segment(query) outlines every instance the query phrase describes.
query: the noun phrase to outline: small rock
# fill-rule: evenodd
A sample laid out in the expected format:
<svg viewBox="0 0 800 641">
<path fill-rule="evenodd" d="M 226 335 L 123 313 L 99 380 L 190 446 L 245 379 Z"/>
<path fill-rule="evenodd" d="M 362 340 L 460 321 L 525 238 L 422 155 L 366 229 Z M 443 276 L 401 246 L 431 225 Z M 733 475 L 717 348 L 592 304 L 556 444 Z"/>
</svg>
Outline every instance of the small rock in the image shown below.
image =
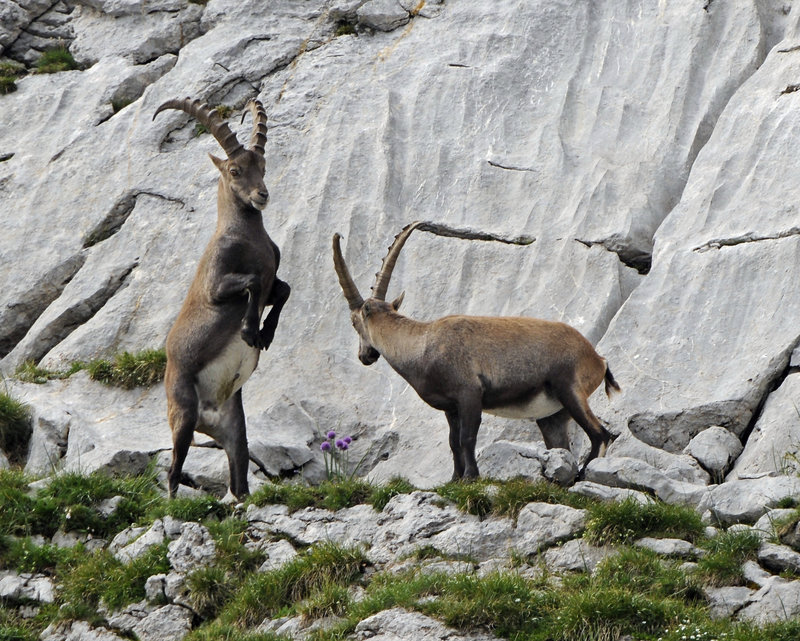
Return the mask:
<svg viewBox="0 0 800 641">
<path fill-rule="evenodd" d="M 759 549 L 758 554 L 758 559 L 761 565 L 772 572 L 779 573 L 783 572 L 787 570 L 796 574 L 800 574 L 800 554 L 788 546 L 769 543 L 763 543 Z"/>
<path fill-rule="evenodd" d="M 763 587 L 752 596 L 750 603 L 739 611 L 737 618 L 741 620 L 752 622 L 758 625 L 762 625 L 779 621 L 789 620 L 800 615 L 800 581 L 787 581 L 778 577 L 772 577 Z"/>
<path fill-rule="evenodd" d="M 673 557 L 683 559 L 695 559 L 703 555 L 703 551 L 692 544 L 681 539 L 645 537 L 635 541 L 634 546 L 648 549 L 662 556 Z"/>
<path fill-rule="evenodd" d="M 182 523 L 180 536 L 169 544 L 167 556 L 172 568 L 181 573 L 187 573 L 209 563 L 215 557 L 216 546 L 207 528 L 197 523 L 191 522 Z"/>
<path fill-rule="evenodd" d="M 286 540 L 283 539 L 276 542 L 267 544 L 260 547 L 261 551 L 268 557 L 259 568 L 259 572 L 264 572 L 278 569 L 296 557 L 297 553 L 293 546 Z"/>
<path fill-rule="evenodd" d="M 684 449 L 684 453 L 694 457 L 704 468 L 710 472 L 715 479 L 721 480 L 742 452 L 743 448 L 741 441 L 734 435 L 723 427 L 712 426 L 696 435 Z"/>
<path fill-rule="evenodd" d="M 548 569 L 552 572 L 594 572 L 599 563 L 617 552 L 612 548 L 593 546 L 581 538 L 569 540 L 562 545 L 551 548 L 545 551 L 543 559 Z"/>
<path fill-rule="evenodd" d="M 570 488 L 570 491 L 588 497 L 606 501 L 612 501 L 621 502 L 630 499 L 642 504 L 652 503 L 654 499 L 647 494 L 638 490 L 626 488 L 614 487 L 590 481 L 579 481 Z"/>
<path fill-rule="evenodd" d="M 133 631 L 141 641 L 180 641 L 191 631 L 193 614 L 191 610 L 177 605 L 167 605 L 153 611 L 135 625 Z"/>
<path fill-rule="evenodd" d="M 561 541 L 576 537 L 584 528 L 587 516 L 587 511 L 564 506 L 545 503 L 529 503 L 520 512 L 517 521 L 517 530 L 522 534 L 522 542 L 516 547 L 524 553 L 534 553 Z"/>
<path fill-rule="evenodd" d="M 734 616 L 734 614 L 748 603 L 755 591 L 749 588 L 741 586 L 727 586 L 715 588 L 706 588 L 704 591 L 708 602 L 709 610 L 709 616 L 713 619 L 728 619 Z"/>
<path fill-rule="evenodd" d="M 370 0 L 357 9 L 358 20 L 363 26 L 380 31 L 391 31 L 409 22 L 410 18 L 409 12 L 402 7 L 398 0 Z"/>
</svg>

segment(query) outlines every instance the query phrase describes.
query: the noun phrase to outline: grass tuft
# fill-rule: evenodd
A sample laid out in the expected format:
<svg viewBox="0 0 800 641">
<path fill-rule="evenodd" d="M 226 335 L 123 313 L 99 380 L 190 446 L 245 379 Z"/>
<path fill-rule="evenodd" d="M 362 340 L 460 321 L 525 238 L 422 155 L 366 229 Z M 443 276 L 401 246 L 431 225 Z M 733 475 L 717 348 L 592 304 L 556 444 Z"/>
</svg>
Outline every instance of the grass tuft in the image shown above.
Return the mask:
<svg viewBox="0 0 800 641">
<path fill-rule="evenodd" d="M 51 380 L 65 379 L 80 371 L 86 367 L 85 363 L 79 361 L 74 363 L 66 370 L 52 370 L 40 367 L 32 360 L 27 360 L 18 366 L 14 375 L 17 379 L 23 382 L 38 384 L 43 384 Z"/>
<path fill-rule="evenodd" d="M 455 503 L 460 510 L 482 518 L 490 514 L 493 508 L 493 501 L 491 491 L 493 484 L 490 480 L 480 478 L 470 482 L 462 481 L 450 482 L 436 489 L 440 496 Z"/>
<path fill-rule="evenodd" d="M 4 392 L 0 392 L 0 448 L 12 462 L 19 462 L 23 460 L 27 452 L 29 441 L 32 433 L 31 416 L 30 409 L 27 405 Z"/>
<path fill-rule="evenodd" d="M 126 351 L 114 356 L 113 360 L 98 359 L 90 362 L 86 366 L 91 378 L 102 383 L 127 389 L 143 386 L 150 386 L 162 380 L 166 366 L 166 354 L 164 349 L 147 349 L 134 354 Z"/>
<path fill-rule="evenodd" d="M 244 626 L 252 626 L 273 615 L 282 608 L 289 606 L 332 584 L 347 585 L 358 577 L 367 563 L 364 553 L 358 548 L 344 548 L 332 543 L 322 543 L 312 547 L 282 567 L 273 571 L 251 575 L 241 588 L 234 599 L 221 613 L 222 622 Z"/>
<path fill-rule="evenodd" d="M 36 64 L 36 73 L 55 73 L 65 71 L 78 69 L 77 63 L 67 48 L 62 46 L 43 52 Z"/>
<path fill-rule="evenodd" d="M 761 543 L 760 538 L 757 533 L 749 530 L 734 532 L 726 531 L 707 541 L 703 542 L 702 546 L 708 553 L 698 561 L 698 575 L 707 583 L 714 586 L 731 585 L 745 585 L 745 581 L 742 566 L 746 560 L 755 560 Z"/>
<path fill-rule="evenodd" d="M 614 543 L 627 543 L 646 536 L 683 538 L 690 541 L 695 541 L 703 534 L 704 528 L 700 515 L 689 506 L 667 504 L 659 501 L 643 504 L 631 499 L 620 502 L 601 502 L 588 505 L 589 515 L 585 536 L 590 541 L 597 544 Z"/>
</svg>

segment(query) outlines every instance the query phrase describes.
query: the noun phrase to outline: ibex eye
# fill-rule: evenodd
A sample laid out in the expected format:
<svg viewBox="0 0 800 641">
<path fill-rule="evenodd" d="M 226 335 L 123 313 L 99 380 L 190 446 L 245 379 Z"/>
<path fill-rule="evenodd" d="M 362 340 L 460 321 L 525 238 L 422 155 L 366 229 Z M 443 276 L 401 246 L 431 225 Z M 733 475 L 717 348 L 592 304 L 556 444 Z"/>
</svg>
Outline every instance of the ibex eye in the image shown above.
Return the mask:
<svg viewBox="0 0 800 641">
<path fill-rule="evenodd" d="M 232 167 L 229 171 L 232 176 L 237 177 L 240 175 L 240 172 L 238 168 Z"/>
</svg>

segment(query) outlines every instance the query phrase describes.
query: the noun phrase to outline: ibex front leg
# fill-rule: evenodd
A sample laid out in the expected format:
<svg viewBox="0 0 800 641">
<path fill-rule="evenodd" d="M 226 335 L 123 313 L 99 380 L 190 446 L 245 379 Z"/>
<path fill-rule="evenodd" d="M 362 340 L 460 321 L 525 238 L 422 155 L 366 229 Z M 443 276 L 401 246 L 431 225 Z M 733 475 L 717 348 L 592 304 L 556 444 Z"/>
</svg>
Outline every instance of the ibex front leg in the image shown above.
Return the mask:
<svg viewBox="0 0 800 641">
<path fill-rule="evenodd" d="M 276 278 L 269 296 L 267 300 L 267 304 L 272 306 L 265 320 L 259 336 L 260 340 L 260 347 L 265 350 L 269 348 L 273 339 L 282 309 L 287 301 L 291 292 L 290 286 L 285 282 Z"/>
<path fill-rule="evenodd" d="M 234 274 L 224 275 L 220 280 L 212 295 L 213 301 L 221 303 L 228 301 L 233 297 L 248 296 L 247 306 L 241 325 L 241 337 L 250 347 L 260 347 L 259 330 L 260 313 L 259 304 L 261 293 L 261 281 L 259 275 L 253 274 Z"/>
</svg>

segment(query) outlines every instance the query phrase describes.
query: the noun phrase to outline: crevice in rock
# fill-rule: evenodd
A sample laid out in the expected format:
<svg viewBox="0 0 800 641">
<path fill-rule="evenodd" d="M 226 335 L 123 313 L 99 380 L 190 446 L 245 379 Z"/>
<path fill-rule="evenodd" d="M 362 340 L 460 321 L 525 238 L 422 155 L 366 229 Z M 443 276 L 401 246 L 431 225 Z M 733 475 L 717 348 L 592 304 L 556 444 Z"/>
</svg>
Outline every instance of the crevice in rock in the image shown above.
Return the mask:
<svg viewBox="0 0 800 641">
<path fill-rule="evenodd" d="M 16 154 L 13 152 L 8 152 L 10 153 L 6 153 L 0 154 L 0 162 L 5 162 L 11 159 Z"/>
<path fill-rule="evenodd" d="M 65 339 L 76 329 L 90 320 L 115 294 L 126 286 L 127 278 L 138 264 L 137 260 L 128 265 L 120 268 L 108 276 L 105 282 L 99 286 L 91 296 L 77 300 L 69 307 L 63 310 L 60 315 L 49 322 L 47 326 L 42 328 L 38 335 L 25 350 L 25 353 L 21 355 L 21 359 L 39 361 L 52 349 Z"/>
<path fill-rule="evenodd" d="M 510 164 L 505 164 L 497 161 L 491 160 L 487 160 L 488 164 L 493 167 L 505 170 L 525 172 L 533 172 L 536 171 L 532 168 L 514 165 Z M 455 65 L 449 65 L 452 66 L 457 66 Z"/>
<path fill-rule="evenodd" d="M 466 228 L 454 228 L 443 224 L 427 221 L 420 224 L 417 228 L 421 231 L 426 231 L 441 236 L 450 237 L 468 240 L 491 241 L 524 246 L 532 244 L 536 239 L 535 237 L 523 235 L 511 237 L 504 236 L 488 232 L 478 231 Z"/>
<path fill-rule="evenodd" d="M 177 203 L 186 208 L 186 203 L 181 199 L 143 190 L 141 191 L 127 193 L 119 199 L 104 218 L 90 231 L 84 237 L 83 249 L 86 249 L 106 240 L 119 232 L 134 209 L 139 196 L 145 195 L 171 202 Z"/>
<path fill-rule="evenodd" d="M 793 227 L 787 230 L 773 234 L 767 235 L 758 235 L 754 233 L 750 233 L 735 237 L 720 239 L 713 239 L 692 249 L 696 252 L 703 252 L 715 249 L 719 250 L 723 247 L 729 247 L 744 244 L 775 240 L 779 240 L 800 235 L 800 227 Z"/>
<path fill-rule="evenodd" d="M 22 340 L 36 320 L 41 316 L 51 303 L 59 297 L 66 286 L 85 263 L 87 257 L 84 251 L 70 257 L 47 272 L 30 288 L 28 297 L 10 304 L 0 312 L 0 325 L 3 329 L 3 333 L 0 337 L 0 357 L 4 357 Z"/>
<path fill-rule="evenodd" d="M 763 412 L 765 406 L 770 395 L 781 386 L 789 375 L 800 371 L 800 366 L 792 364 L 792 356 L 794 352 L 800 345 L 800 336 L 794 342 L 793 346 L 786 351 L 783 361 L 776 369 L 772 377 L 766 384 L 764 391 L 754 409 L 751 417 L 747 425 L 740 435 L 740 439 L 743 445 L 746 445 L 749 438 Z"/>
<path fill-rule="evenodd" d="M 634 248 L 627 249 L 615 246 L 609 239 L 603 240 L 593 241 L 576 238 L 574 240 L 582 244 L 587 247 L 598 245 L 611 252 L 616 254 L 621 262 L 628 267 L 634 269 L 641 275 L 647 275 L 651 269 L 652 261 L 652 254 L 643 252 Z"/>
</svg>

